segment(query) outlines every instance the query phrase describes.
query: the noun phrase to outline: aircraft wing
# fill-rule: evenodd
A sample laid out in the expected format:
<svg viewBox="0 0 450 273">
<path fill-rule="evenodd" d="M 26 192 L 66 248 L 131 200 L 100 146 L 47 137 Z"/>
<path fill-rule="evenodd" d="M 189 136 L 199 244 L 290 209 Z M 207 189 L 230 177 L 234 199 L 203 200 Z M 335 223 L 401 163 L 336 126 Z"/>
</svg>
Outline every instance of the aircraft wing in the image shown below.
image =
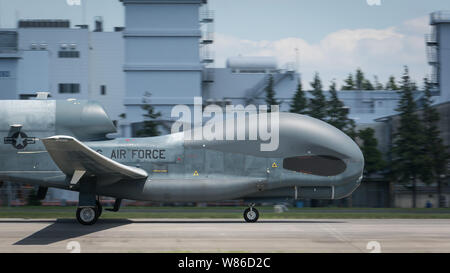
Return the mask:
<svg viewBox="0 0 450 273">
<path fill-rule="evenodd" d="M 121 164 L 106 157 L 98 153 L 73 137 L 67 136 L 55 136 L 46 139 L 42 139 L 42 141 L 53 160 L 60 169 L 67 175 L 73 177 L 71 182 L 77 183 L 80 178 L 85 174 L 90 176 L 116 178 L 117 179 L 144 179 L 149 176 L 145 170 Z"/>
</svg>

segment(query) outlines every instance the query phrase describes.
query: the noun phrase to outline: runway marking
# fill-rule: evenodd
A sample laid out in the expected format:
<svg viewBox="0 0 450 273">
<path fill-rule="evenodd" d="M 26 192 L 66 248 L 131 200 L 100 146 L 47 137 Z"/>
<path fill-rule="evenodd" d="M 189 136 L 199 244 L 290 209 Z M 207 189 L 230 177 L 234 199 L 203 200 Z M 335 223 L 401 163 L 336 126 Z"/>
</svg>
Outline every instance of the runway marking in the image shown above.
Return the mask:
<svg viewBox="0 0 450 273">
<path fill-rule="evenodd" d="M 335 228 L 329 224 L 327 223 L 321 223 L 319 225 L 322 230 L 327 232 L 334 237 L 334 238 L 355 248 L 362 252 L 366 252 L 361 248 L 353 244 L 350 239 L 349 239 Z"/>
</svg>

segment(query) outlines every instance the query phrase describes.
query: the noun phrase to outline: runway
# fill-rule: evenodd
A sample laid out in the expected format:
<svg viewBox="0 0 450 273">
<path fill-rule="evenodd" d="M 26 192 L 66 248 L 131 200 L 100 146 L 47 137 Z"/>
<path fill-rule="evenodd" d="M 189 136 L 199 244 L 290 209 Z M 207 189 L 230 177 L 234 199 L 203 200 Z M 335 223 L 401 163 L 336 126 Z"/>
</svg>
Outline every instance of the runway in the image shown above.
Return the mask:
<svg viewBox="0 0 450 273">
<path fill-rule="evenodd" d="M 127 253 L 158 252 L 266 252 L 282 253 L 286 252 L 315 253 L 368 253 L 372 251 L 387 253 L 396 252 L 450 252 L 450 220 L 432 220 L 428 219 L 412 220 L 381 220 L 377 219 L 365 220 L 322 220 L 263 220 L 254 224 L 245 223 L 241 220 L 219 219 L 210 220 L 176 219 L 101 220 L 94 226 L 81 226 L 73 219 L 45 220 L 0 219 L 0 252 L 44 252 L 68 253 L 74 250 L 82 252 L 123 252 Z"/>
</svg>

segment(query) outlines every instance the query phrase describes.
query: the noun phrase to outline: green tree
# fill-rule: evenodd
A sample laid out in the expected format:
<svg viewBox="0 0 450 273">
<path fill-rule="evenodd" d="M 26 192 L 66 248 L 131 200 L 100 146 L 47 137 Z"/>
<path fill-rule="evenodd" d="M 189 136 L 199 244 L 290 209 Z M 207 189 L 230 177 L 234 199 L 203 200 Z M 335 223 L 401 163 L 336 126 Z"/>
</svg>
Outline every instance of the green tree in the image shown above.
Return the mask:
<svg viewBox="0 0 450 273">
<path fill-rule="evenodd" d="M 356 72 L 355 80 L 356 82 L 356 90 L 364 90 L 364 87 L 365 77 L 363 72 L 359 67 Z"/>
<path fill-rule="evenodd" d="M 293 98 L 292 102 L 290 106 L 290 112 L 293 113 L 302 114 L 306 114 L 307 112 L 307 99 L 303 90 L 301 81 L 299 81 L 298 85 L 297 90 Z"/>
<path fill-rule="evenodd" d="M 366 90 L 370 91 L 375 90 L 375 88 L 371 82 L 367 79 L 364 79 L 363 83 L 362 90 Z"/>
<path fill-rule="evenodd" d="M 384 88 L 383 84 L 380 82 L 378 76 L 374 76 L 374 83 L 375 87 L 374 85 L 375 90 L 383 90 Z"/>
<path fill-rule="evenodd" d="M 273 75 L 270 75 L 268 81 L 267 85 L 265 89 L 266 95 L 266 103 L 268 107 L 268 112 L 271 112 L 272 110 L 272 106 L 275 105 L 279 105 L 279 104 L 275 98 L 274 82 Z"/>
<path fill-rule="evenodd" d="M 437 183 L 438 199 L 441 200 L 442 192 L 442 183 L 441 176 L 446 174 L 447 170 L 447 164 L 450 158 L 450 154 L 447 152 L 448 147 L 444 145 L 438 125 L 440 118 L 440 116 L 436 109 L 432 107 L 433 99 L 432 101 L 431 85 L 426 77 L 424 80 L 424 94 L 422 119 L 424 128 L 424 142 L 423 151 L 425 154 L 425 167 L 421 168 L 423 172 L 421 178 L 425 183 L 430 184 L 436 181 Z M 440 206 L 440 202 L 438 202 L 438 206 Z"/>
<path fill-rule="evenodd" d="M 416 82 L 412 81 L 411 84 L 411 90 L 414 91 L 418 91 L 418 88 Z"/>
<path fill-rule="evenodd" d="M 330 86 L 330 99 L 327 104 L 328 106 L 328 117 L 327 122 L 337 128 L 341 130 L 344 130 L 347 124 L 347 110 L 344 105 L 342 101 L 339 100 L 337 92 L 336 83 L 337 82 L 333 81 Z"/>
<path fill-rule="evenodd" d="M 346 80 L 344 80 L 344 84 L 341 89 L 342 90 L 375 90 L 375 88 L 371 82 L 369 81 L 371 80 L 366 79 L 364 73 L 361 69 L 362 68 L 358 68 L 354 77 L 351 73 L 350 73 Z"/>
<path fill-rule="evenodd" d="M 395 91 L 399 90 L 399 88 L 396 83 L 396 80 L 394 76 L 390 76 L 389 80 L 386 85 L 386 89 L 389 90 Z"/>
<path fill-rule="evenodd" d="M 327 122 L 337 128 L 344 132 L 352 138 L 355 139 L 356 135 L 355 128 L 356 126 L 354 121 L 348 117 L 349 111 L 348 107 L 345 107 L 344 103 L 339 99 L 338 94 L 336 82 L 332 81 L 330 88 L 330 98 L 327 104 Z"/>
<path fill-rule="evenodd" d="M 366 129 L 358 131 L 358 138 L 361 140 L 362 144 L 360 145 L 362 153 L 363 153 L 365 161 L 364 175 L 369 176 L 375 173 L 384 169 L 386 164 L 382 157 L 382 153 L 378 149 L 378 142 L 375 136 L 375 130 L 371 128 L 366 128 Z"/>
<path fill-rule="evenodd" d="M 356 124 L 354 120 L 352 119 L 348 119 L 348 122 L 346 128 L 344 130 L 345 133 L 354 140 L 356 139 L 357 135 L 356 128 Z"/>
<path fill-rule="evenodd" d="M 413 98 L 412 89 L 412 85 L 409 74 L 409 69 L 405 66 L 401 87 L 399 92 L 401 96 L 397 110 L 399 113 L 399 126 L 394 135 L 392 154 L 392 173 L 398 182 L 404 184 L 412 190 L 413 197 L 412 204 L 416 209 L 417 186 L 417 180 L 421 174 L 421 169 L 424 165 L 423 144 L 424 144 L 422 123 L 416 113 L 417 106 Z"/>
<path fill-rule="evenodd" d="M 322 83 L 319 75 L 316 71 L 313 82 L 311 82 L 311 85 L 313 89 L 311 93 L 313 97 L 310 100 L 309 109 L 308 113 L 310 116 L 321 120 L 325 120 L 327 116 L 327 101 L 322 89 Z"/>
<path fill-rule="evenodd" d="M 159 136 L 161 133 L 158 128 L 159 126 L 158 122 L 154 120 L 158 120 L 157 119 L 162 116 L 160 112 L 155 112 L 155 111 L 154 107 L 150 104 L 150 100 L 151 94 L 147 92 L 144 96 L 142 109 L 145 111 L 145 114 L 143 115 L 145 119 L 143 123 L 143 128 L 137 132 L 137 136 L 140 137 L 148 137 Z"/>
<path fill-rule="evenodd" d="M 354 76 L 350 73 L 347 78 L 344 82 L 345 83 L 342 87 L 341 89 L 344 90 L 355 90 L 355 83 L 353 77 Z"/>
</svg>

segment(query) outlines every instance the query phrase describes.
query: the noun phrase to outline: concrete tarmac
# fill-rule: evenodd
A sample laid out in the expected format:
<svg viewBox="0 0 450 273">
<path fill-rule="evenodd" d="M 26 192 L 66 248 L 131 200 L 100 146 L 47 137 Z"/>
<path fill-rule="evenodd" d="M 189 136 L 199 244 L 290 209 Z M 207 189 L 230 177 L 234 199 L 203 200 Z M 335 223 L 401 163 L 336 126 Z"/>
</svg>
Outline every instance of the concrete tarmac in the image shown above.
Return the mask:
<svg viewBox="0 0 450 273">
<path fill-rule="evenodd" d="M 288 220 L 261 220 L 253 225 L 238 219 L 154 219 L 119 220 L 100 219 L 95 226 L 82 226 L 72 219 L 46 220 L 0 219 L 0 252 L 45 252 L 55 252 L 68 253 L 72 251 L 91 252 L 139 252 L 268 252 L 283 253 L 287 252 L 314 253 L 368 253 L 372 251 L 389 252 L 450 252 L 450 220 L 413 219 L 403 220 L 382 219 L 358 220 L 342 219 L 326 220 L 322 219 Z"/>
</svg>

